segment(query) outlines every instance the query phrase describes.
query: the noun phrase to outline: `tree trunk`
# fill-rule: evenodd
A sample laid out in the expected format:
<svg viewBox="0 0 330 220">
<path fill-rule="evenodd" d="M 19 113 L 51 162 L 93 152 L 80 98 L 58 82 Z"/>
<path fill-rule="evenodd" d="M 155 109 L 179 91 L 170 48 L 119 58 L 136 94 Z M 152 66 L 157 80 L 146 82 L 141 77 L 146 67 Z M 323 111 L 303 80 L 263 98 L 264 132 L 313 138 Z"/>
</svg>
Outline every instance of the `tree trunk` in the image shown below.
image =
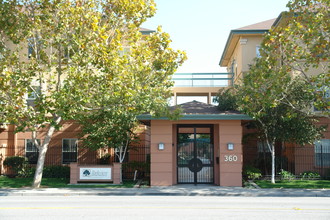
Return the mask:
<svg viewBox="0 0 330 220">
<path fill-rule="evenodd" d="M 42 144 L 39 149 L 39 153 L 38 160 L 35 173 L 34 178 L 32 185 L 33 188 L 39 188 L 41 183 L 43 171 L 44 164 L 48 147 L 49 144 L 52 136 L 55 130 L 55 128 L 54 126 L 50 126 L 48 131 L 46 135 Z M 56 124 L 59 124 L 61 120 L 61 117 L 57 117 L 55 120 Z"/>
<path fill-rule="evenodd" d="M 271 144 L 271 152 L 272 164 L 272 168 L 271 183 L 274 184 L 275 184 L 275 144 L 273 141 Z"/>
</svg>

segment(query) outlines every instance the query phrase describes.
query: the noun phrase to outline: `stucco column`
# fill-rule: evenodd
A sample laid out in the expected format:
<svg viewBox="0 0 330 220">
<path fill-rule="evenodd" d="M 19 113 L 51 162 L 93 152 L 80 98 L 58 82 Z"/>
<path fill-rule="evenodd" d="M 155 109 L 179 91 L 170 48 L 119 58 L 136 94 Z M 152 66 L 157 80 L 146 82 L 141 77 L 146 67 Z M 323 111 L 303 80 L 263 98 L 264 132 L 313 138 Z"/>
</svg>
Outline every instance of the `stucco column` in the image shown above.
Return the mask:
<svg viewBox="0 0 330 220">
<path fill-rule="evenodd" d="M 79 174 L 78 163 L 70 163 L 70 184 L 77 184 Z"/>
<path fill-rule="evenodd" d="M 113 184 L 121 184 L 122 182 L 122 164 L 120 163 L 113 163 Z"/>
<path fill-rule="evenodd" d="M 174 106 L 178 105 L 177 104 L 177 94 L 178 93 L 174 92 Z"/>
<path fill-rule="evenodd" d="M 173 157 L 172 134 L 172 123 L 167 120 L 151 120 L 151 146 L 150 150 L 151 154 L 151 169 L 150 176 L 151 186 L 166 186 L 173 185 Z M 164 143 L 164 149 L 159 150 L 159 143 Z"/>
<path fill-rule="evenodd" d="M 212 102 L 212 96 L 210 91 L 208 94 L 208 103 L 206 104 L 211 104 Z"/>
<path fill-rule="evenodd" d="M 242 130 L 241 121 L 237 120 L 238 121 L 224 121 L 219 124 L 219 134 L 220 144 L 219 146 L 220 156 L 219 160 L 220 164 L 220 174 L 219 172 L 220 180 L 220 186 L 242 186 L 242 173 L 243 159 L 242 142 L 241 144 L 242 136 Z M 233 144 L 233 150 L 228 149 L 228 144 Z"/>
</svg>

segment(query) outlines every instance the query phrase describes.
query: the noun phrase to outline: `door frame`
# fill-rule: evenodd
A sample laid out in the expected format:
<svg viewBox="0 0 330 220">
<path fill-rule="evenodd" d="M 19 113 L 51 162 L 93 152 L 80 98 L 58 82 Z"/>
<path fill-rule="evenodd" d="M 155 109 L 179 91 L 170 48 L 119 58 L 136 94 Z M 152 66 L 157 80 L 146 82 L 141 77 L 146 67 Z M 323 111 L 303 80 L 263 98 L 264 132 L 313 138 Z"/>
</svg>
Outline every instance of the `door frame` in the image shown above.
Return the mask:
<svg viewBox="0 0 330 220">
<path fill-rule="evenodd" d="M 215 155 L 214 136 L 214 124 L 177 124 L 176 127 L 176 150 L 174 151 L 176 155 L 175 154 L 176 160 L 176 176 L 177 184 L 214 184 L 215 180 Z M 179 129 L 182 128 L 194 128 L 194 135 L 196 138 L 196 132 L 195 128 L 210 128 L 210 143 L 212 146 L 212 163 L 210 167 L 212 167 L 212 182 L 196 182 L 195 177 L 193 182 L 179 182 L 179 174 L 178 167 L 179 169 L 178 162 L 178 147 Z M 196 140 L 194 137 L 194 145 L 196 144 Z M 194 148 L 195 150 L 195 145 Z M 196 153 L 195 151 L 194 154 Z"/>
</svg>

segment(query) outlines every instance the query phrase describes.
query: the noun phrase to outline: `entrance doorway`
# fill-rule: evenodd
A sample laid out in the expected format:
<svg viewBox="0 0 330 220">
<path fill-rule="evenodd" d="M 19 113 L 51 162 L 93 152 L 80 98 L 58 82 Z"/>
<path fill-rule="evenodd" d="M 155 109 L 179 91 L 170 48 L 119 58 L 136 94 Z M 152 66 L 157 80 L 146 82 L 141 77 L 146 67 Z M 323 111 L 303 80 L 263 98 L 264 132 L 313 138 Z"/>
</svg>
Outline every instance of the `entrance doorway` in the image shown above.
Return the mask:
<svg viewBox="0 0 330 220">
<path fill-rule="evenodd" d="M 214 158 L 213 135 L 213 125 L 178 125 L 177 130 L 177 179 L 178 183 L 209 184 L 214 183 Z"/>
</svg>

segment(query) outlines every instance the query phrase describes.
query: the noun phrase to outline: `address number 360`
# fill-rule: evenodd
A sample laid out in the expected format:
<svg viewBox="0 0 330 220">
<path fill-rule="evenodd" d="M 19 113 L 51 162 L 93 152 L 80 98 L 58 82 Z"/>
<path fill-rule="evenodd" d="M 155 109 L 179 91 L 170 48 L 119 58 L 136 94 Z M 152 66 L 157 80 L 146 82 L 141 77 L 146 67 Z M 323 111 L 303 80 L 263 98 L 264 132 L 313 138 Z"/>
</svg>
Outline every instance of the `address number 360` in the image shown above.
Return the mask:
<svg viewBox="0 0 330 220">
<path fill-rule="evenodd" d="M 234 162 L 238 160 L 238 159 L 237 155 L 224 155 L 224 161 L 227 162 Z"/>
</svg>

